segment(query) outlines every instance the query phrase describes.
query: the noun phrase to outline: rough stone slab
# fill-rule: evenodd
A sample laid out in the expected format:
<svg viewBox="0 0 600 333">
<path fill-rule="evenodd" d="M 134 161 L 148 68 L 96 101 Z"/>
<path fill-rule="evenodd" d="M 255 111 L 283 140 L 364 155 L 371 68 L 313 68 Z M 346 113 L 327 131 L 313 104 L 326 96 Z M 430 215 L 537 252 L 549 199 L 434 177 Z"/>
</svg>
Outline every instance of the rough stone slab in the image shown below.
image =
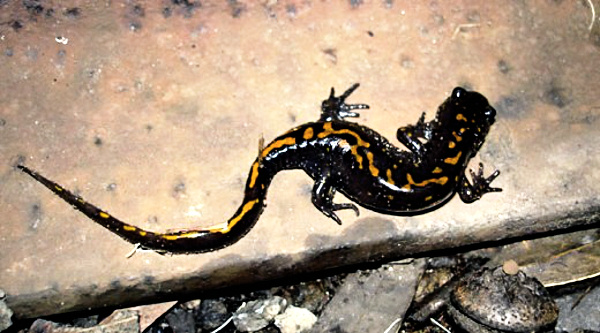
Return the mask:
<svg viewBox="0 0 600 333">
<path fill-rule="evenodd" d="M 334 297 L 327 305 L 316 325 L 312 328 L 311 332 L 384 332 L 396 321 L 396 330 L 402 322 L 397 322 L 398 319 L 402 320 L 406 311 L 410 305 L 415 293 L 417 284 L 423 271 L 425 263 L 425 259 L 418 259 L 411 263 L 390 265 L 370 272 L 358 272 L 349 275 Z"/>
<path fill-rule="evenodd" d="M 43 2 L 42 7 L 24 7 L 24 1 L 3 2 L 0 9 L 0 45 L 0 288 L 7 292 L 6 302 L 20 318 L 92 308 L 176 299 L 180 296 L 368 261 L 395 259 L 426 251 L 592 224 L 600 216 L 600 95 L 595 82 L 600 82 L 599 29 L 587 29 L 592 15 L 587 1 L 496 3 L 482 0 L 421 3 L 382 2 L 238 2 L 204 1 L 199 8 L 147 2 Z M 296 125 L 315 120 L 331 86 L 341 90 L 356 82 L 362 83 L 350 102 L 371 104 L 358 121 L 392 139 L 400 126 L 416 122 L 422 111 L 428 110 L 428 120 L 453 87 L 460 84 L 484 93 L 498 110 L 498 119 L 478 156 L 490 172 L 496 167 L 503 172 L 494 184 L 505 189 L 469 206 L 455 199 L 436 212 L 414 217 L 385 216 L 362 209 L 360 217 L 341 211 L 341 228 L 313 208 L 310 199 L 311 180 L 300 172 L 286 172 L 276 177 L 270 189 L 267 208 L 254 230 L 234 246 L 214 253 L 184 256 L 163 256 L 150 252 L 125 258 L 133 247 L 80 215 L 28 177 L 11 168 L 18 159 L 122 219 L 151 230 L 213 225 L 228 218 L 237 207 L 250 164 L 256 155 L 260 136 L 268 141 Z"/>
<path fill-rule="evenodd" d="M 600 330 L 600 316 L 597 315 L 600 313 L 600 287 L 596 287 L 589 290 L 585 290 L 582 295 L 566 295 L 558 298 L 557 303 L 559 307 L 559 318 L 557 324 L 557 328 L 566 331 L 587 330 L 592 331 L 596 331 Z M 576 301 L 578 305 L 574 306 Z"/>
</svg>

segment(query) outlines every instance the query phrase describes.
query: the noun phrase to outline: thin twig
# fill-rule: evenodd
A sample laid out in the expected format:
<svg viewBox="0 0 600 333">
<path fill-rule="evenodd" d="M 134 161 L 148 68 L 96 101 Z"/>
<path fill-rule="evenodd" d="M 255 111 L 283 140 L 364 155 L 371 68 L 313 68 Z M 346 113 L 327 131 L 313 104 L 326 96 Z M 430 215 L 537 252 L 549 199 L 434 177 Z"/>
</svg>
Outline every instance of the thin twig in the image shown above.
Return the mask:
<svg viewBox="0 0 600 333">
<path fill-rule="evenodd" d="M 402 318 L 398 318 L 392 322 L 384 332 L 384 333 L 388 333 L 392 331 L 390 330 L 395 327 L 400 321 L 401 323 Z"/>
<path fill-rule="evenodd" d="M 141 245 L 140 243 L 136 243 L 135 245 L 134 243 L 134 247 L 127 255 L 126 253 L 126 258 L 130 258 L 141 249 Z"/>
<path fill-rule="evenodd" d="M 440 323 L 434 319 L 432 318 L 430 318 L 430 321 L 435 325 L 439 327 L 443 330 L 448 333 L 451 333 L 451 331 L 446 328 Z"/>
<path fill-rule="evenodd" d="M 452 40 L 456 38 L 458 34 L 462 31 L 466 31 L 466 29 L 478 27 L 481 25 L 478 23 L 465 23 L 463 24 L 459 24 L 455 29 L 451 38 Z"/>
<path fill-rule="evenodd" d="M 216 333 L 223 329 L 224 328 L 233 320 L 233 316 L 231 316 L 221 325 L 211 332 L 212 333 Z"/>
<path fill-rule="evenodd" d="M 588 286 L 586 290 L 577 298 L 571 307 L 571 311 L 573 311 L 575 307 L 577 307 L 585 296 L 587 296 L 590 292 L 593 286 L 594 287 L 596 286 L 594 285 L 590 285 L 592 286 Z M 595 284 L 598 285 L 598 283 Z"/>
<path fill-rule="evenodd" d="M 592 19 L 588 28 L 588 30 L 592 31 L 596 18 L 595 9 L 592 0 L 587 0 L 591 9 L 592 13 Z"/>
<path fill-rule="evenodd" d="M 144 248 L 141 243 L 136 243 L 131 251 L 126 254 L 126 258 L 130 258 L 137 253 L 151 252 L 155 252 L 162 255 L 169 254 L 168 252 L 160 250 L 155 250 Z"/>
<path fill-rule="evenodd" d="M 214 330 L 209 333 L 216 333 L 218 332 L 227 326 L 233 319 L 235 315 L 233 315 L 222 324 Z M 236 312 L 246 306 L 246 302 L 243 302 L 240 306 L 236 311 Z"/>
</svg>

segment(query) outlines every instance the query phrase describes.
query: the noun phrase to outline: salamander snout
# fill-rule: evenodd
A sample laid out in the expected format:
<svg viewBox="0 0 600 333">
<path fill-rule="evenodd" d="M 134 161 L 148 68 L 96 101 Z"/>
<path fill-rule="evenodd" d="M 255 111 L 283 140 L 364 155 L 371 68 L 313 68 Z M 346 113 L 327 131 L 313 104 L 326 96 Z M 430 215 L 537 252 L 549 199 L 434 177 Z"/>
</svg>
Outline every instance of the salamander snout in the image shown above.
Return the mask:
<svg viewBox="0 0 600 333">
<path fill-rule="evenodd" d="M 484 115 L 487 120 L 488 124 L 491 125 L 495 122 L 496 110 L 492 107 L 488 105 L 485 109 L 484 111 Z"/>
</svg>

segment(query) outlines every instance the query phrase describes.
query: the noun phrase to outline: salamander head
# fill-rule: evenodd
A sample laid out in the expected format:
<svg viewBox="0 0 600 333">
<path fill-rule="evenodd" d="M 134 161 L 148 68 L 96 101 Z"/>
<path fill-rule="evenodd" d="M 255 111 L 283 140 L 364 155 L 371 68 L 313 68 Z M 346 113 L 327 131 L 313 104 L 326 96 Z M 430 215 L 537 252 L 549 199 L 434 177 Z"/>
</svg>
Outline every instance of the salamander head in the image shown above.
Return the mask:
<svg viewBox="0 0 600 333">
<path fill-rule="evenodd" d="M 472 140 L 474 144 L 474 148 L 478 150 L 485 138 L 491 126 L 495 121 L 496 111 L 489 103 L 487 99 L 479 93 L 472 91 L 468 91 L 460 87 L 455 87 L 451 95 L 440 107 L 436 117 L 442 127 L 456 132 L 466 140 Z"/>
</svg>

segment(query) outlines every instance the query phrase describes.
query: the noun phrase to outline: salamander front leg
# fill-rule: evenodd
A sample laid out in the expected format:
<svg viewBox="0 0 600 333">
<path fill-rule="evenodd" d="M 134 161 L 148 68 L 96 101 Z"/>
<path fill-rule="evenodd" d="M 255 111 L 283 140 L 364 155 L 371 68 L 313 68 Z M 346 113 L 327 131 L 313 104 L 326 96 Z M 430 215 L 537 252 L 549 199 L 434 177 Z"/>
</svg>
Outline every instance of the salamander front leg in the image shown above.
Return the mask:
<svg viewBox="0 0 600 333">
<path fill-rule="evenodd" d="M 327 176 L 319 179 L 315 182 L 312 193 L 312 201 L 316 208 L 326 216 L 331 218 L 341 226 L 342 222 L 335 212 L 339 210 L 350 209 L 354 211 L 358 217 L 359 211 L 356 205 L 349 203 L 337 204 L 332 202 L 336 191 L 332 185 Z"/>
<path fill-rule="evenodd" d="M 458 193 L 462 201 L 466 203 L 471 203 L 475 201 L 480 199 L 485 193 L 494 192 L 499 192 L 503 190 L 500 188 L 495 188 L 490 186 L 491 182 L 501 173 L 498 169 L 488 177 L 486 179 L 483 175 L 483 165 L 481 162 L 479 165 L 479 169 L 477 173 L 473 172 L 473 170 L 469 170 L 472 178 L 473 184 L 471 185 L 464 174 L 461 179 L 460 187 Z"/>
<path fill-rule="evenodd" d="M 425 115 L 425 111 L 419 119 L 416 125 L 410 125 L 403 127 L 399 128 L 397 132 L 397 139 L 412 152 L 420 156 L 426 153 L 422 143 L 417 138 L 422 138 L 428 140 L 432 138 L 432 133 L 431 122 L 424 122 Z"/>
</svg>

